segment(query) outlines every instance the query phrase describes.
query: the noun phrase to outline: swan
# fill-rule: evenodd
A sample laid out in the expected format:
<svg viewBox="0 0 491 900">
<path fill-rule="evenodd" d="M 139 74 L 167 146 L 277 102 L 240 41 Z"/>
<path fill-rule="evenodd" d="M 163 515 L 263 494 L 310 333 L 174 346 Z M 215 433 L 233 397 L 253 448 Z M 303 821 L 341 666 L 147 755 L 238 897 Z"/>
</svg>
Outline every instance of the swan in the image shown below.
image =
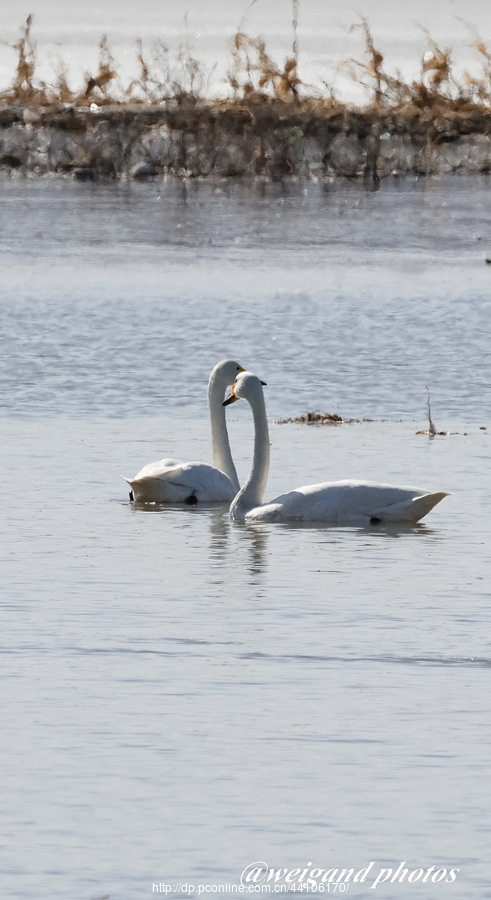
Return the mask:
<svg viewBox="0 0 491 900">
<path fill-rule="evenodd" d="M 233 499 L 240 487 L 235 466 L 232 459 L 225 417 L 225 410 L 222 405 L 227 387 L 232 384 L 237 375 L 245 369 L 236 362 L 228 359 L 220 362 L 214 367 L 210 375 L 208 385 L 208 397 L 212 442 L 212 455 L 213 465 L 197 462 L 186 463 L 176 459 L 166 458 L 146 465 L 132 478 L 125 478 L 131 489 L 130 498 L 140 502 L 161 502 L 194 504 L 198 502 L 227 502 Z"/>
<path fill-rule="evenodd" d="M 269 471 L 270 454 L 268 426 L 263 392 L 260 380 L 250 372 L 244 371 L 237 376 L 224 407 L 244 397 L 252 408 L 255 430 L 254 450 L 252 468 L 248 479 L 231 504 L 230 515 L 234 522 L 265 522 L 320 522 L 332 525 L 366 525 L 382 523 L 402 523 L 414 525 L 448 494 L 444 492 L 430 492 L 414 488 L 350 480 L 307 485 L 284 494 L 263 505 L 263 497 Z"/>
</svg>

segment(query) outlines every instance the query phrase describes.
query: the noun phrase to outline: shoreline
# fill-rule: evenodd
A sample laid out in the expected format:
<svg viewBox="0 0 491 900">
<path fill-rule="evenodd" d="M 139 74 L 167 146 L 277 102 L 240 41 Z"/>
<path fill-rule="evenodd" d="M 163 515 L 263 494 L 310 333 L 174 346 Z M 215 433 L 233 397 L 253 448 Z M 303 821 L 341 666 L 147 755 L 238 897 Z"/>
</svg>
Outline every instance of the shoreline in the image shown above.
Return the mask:
<svg viewBox="0 0 491 900">
<path fill-rule="evenodd" d="M 207 98 L 204 74 L 188 46 L 181 51 L 177 76 L 164 46 L 150 58 L 141 41 L 137 41 L 138 78 L 118 88 L 117 69 L 105 34 L 100 40 L 98 71 L 86 74 L 83 89 L 71 91 L 63 65 L 51 87 L 36 78 L 36 47 L 31 34 L 32 16 L 28 17 L 14 48 L 17 54 L 17 69 L 10 88 L 0 92 L 0 176 L 66 174 L 82 181 L 176 177 L 249 177 L 275 181 L 290 179 L 357 179 L 374 189 L 383 177 L 491 173 L 491 53 L 473 29 L 474 48 L 481 58 L 482 73 L 474 77 L 466 71 L 459 82 L 452 69 L 451 49 L 442 50 L 428 34 L 428 49 L 421 59 L 419 80 L 405 82 L 399 73 L 385 72 L 383 54 L 376 48 L 367 20 L 362 17 L 357 26 L 364 40 L 364 60 L 349 60 L 353 78 L 368 88 L 371 99 L 363 108 L 350 105 L 331 94 L 316 95 L 302 82 L 298 70 L 298 47 L 296 37 L 298 3 L 293 0 L 293 39 L 291 55 L 280 65 L 269 55 L 263 39 L 239 31 L 233 36 L 228 83 L 232 95 L 227 99 Z"/>
<path fill-rule="evenodd" d="M 0 108 L 0 176 L 59 174 L 87 181 L 176 177 L 252 177 L 275 181 L 287 179 L 358 179 L 373 187 L 384 177 L 491 173 L 491 109 L 473 104 L 456 106 L 448 101 L 417 110 L 354 109 L 332 100 L 298 100 L 290 102 L 262 98 L 257 101 L 169 101 L 164 104 L 148 105 L 134 103 L 81 106 L 58 104 L 49 106 L 11 105 Z"/>
</svg>

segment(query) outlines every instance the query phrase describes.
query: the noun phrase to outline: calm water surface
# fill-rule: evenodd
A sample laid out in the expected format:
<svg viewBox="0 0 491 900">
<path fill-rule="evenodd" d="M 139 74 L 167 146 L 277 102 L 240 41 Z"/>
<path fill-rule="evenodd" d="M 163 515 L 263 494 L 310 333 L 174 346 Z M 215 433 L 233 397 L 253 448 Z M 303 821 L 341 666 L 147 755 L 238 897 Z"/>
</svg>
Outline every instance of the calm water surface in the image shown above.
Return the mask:
<svg viewBox="0 0 491 900">
<path fill-rule="evenodd" d="M 0 881 L 4 898 L 137 900 L 152 895 L 152 884 L 238 884 L 242 870 L 257 859 L 280 868 L 374 868 L 460 868 L 455 883 L 349 884 L 355 897 L 491 898 L 489 784 L 491 642 L 489 626 L 490 398 L 489 351 L 489 182 L 463 179 L 386 185 L 373 195 L 354 186 L 126 185 L 104 187 L 49 180 L 3 182 L 0 190 L 2 493 L 1 704 L 2 708 Z M 298 485 L 332 478 L 363 477 L 453 491 L 418 528 L 400 531 L 230 525 L 226 508 L 132 507 L 121 477 L 164 455 L 210 460 L 205 384 L 212 365 L 231 355 L 265 379 L 273 451 L 268 497 Z M 232 445 L 242 481 L 251 460 L 252 423 L 248 406 L 238 403 L 229 410 Z M 275 420 L 317 409 L 376 420 L 331 429 L 275 424 Z M 426 385 L 430 386 L 435 426 L 452 433 L 430 439 L 415 432 L 426 425 Z"/>
</svg>

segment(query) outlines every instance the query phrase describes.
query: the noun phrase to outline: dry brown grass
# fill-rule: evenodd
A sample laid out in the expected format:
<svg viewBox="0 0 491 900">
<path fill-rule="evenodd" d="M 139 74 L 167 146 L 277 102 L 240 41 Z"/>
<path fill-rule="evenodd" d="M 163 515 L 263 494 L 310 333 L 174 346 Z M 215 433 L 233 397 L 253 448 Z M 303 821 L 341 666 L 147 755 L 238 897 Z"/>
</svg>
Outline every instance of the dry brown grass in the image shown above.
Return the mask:
<svg viewBox="0 0 491 900">
<path fill-rule="evenodd" d="M 97 72 L 93 75 L 86 73 L 85 78 L 85 87 L 83 93 L 76 98 L 80 104 L 94 102 L 105 103 L 114 101 L 109 92 L 109 87 L 116 77 L 115 63 L 108 42 L 107 36 L 103 35 L 100 41 L 99 48 L 99 60 Z"/>
<path fill-rule="evenodd" d="M 9 45 L 17 54 L 17 60 L 16 71 L 10 88 L 0 94 L 0 99 L 4 98 L 12 102 L 17 102 L 21 105 L 32 100 L 44 96 L 45 85 L 41 83 L 35 87 L 34 78 L 36 65 L 35 44 L 31 35 L 31 29 L 33 18 L 30 14 L 22 27 L 19 39 L 15 44 Z"/>
<path fill-rule="evenodd" d="M 227 100 L 214 100 L 207 96 L 210 74 L 206 75 L 188 42 L 180 47 L 176 58 L 171 61 L 168 47 L 160 40 L 148 52 L 139 38 L 136 42 L 137 77 L 125 86 L 119 83 L 116 64 L 106 35 L 100 39 L 98 67 L 94 73 L 86 73 L 83 88 L 70 89 L 66 65 L 61 62 L 53 84 L 47 84 L 36 78 L 36 49 L 32 34 L 33 16 L 29 16 L 21 29 L 19 39 L 11 48 L 17 53 L 16 69 L 11 85 L 0 91 L 0 102 L 20 105 L 70 103 L 81 106 L 90 105 L 186 103 L 206 100 L 218 106 L 251 105 L 278 103 L 323 113 L 334 108 L 339 111 L 347 106 L 335 97 L 331 87 L 326 96 L 302 83 L 298 70 L 298 0 L 292 0 L 292 51 L 281 64 L 274 60 L 261 37 L 246 34 L 243 20 L 232 38 L 228 80 L 232 96 Z M 464 23 L 470 32 L 471 44 L 481 59 L 482 71 L 478 75 L 465 72 L 459 83 L 453 70 L 451 49 L 442 49 L 429 33 L 425 32 L 427 47 L 421 58 L 419 80 L 405 81 L 399 72 L 390 73 L 385 70 L 383 54 L 376 44 L 367 20 L 363 18 L 349 30 L 363 35 L 364 58 L 347 60 L 346 65 L 352 76 L 369 90 L 370 98 L 363 111 L 369 114 L 406 116 L 443 112 L 455 115 L 474 107 L 487 111 L 491 110 L 491 53 L 478 33 L 470 24 Z"/>
<path fill-rule="evenodd" d="M 300 81 L 297 70 L 297 59 L 293 56 L 286 59 L 282 68 L 276 64 L 267 52 L 264 40 L 259 37 L 253 38 L 238 30 L 231 41 L 231 53 L 232 61 L 228 76 L 228 80 L 233 92 L 234 101 L 245 102 L 263 102 L 271 99 L 283 101 L 297 100 Z"/>
<path fill-rule="evenodd" d="M 461 79 L 457 78 L 453 69 L 451 48 L 442 49 L 426 29 L 422 29 L 427 45 L 420 61 L 420 78 L 412 81 L 405 81 L 399 72 L 391 75 L 384 70 L 384 55 L 375 45 L 373 36 L 366 19 L 362 18 L 360 22 L 352 26 L 351 30 L 362 30 L 365 44 L 365 60 L 350 59 L 347 64 L 354 78 L 368 88 L 372 96 L 367 108 L 379 113 L 390 112 L 408 117 L 423 112 L 427 114 L 444 112 L 456 116 L 477 106 L 487 112 L 491 107 L 491 54 L 477 32 L 466 23 L 473 34 L 471 45 L 482 57 L 482 73 L 480 77 L 465 72 Z"/>
<path fill-rule="evenodd" d="M 489 106 L 491 93 L 491 52 L 490 52 L 477 31 L 471 24 L 466 22 L 466 25 L 472 37 L 471 46 L 477 51 L 481 58 L 482 68 L 481 78 L 474 76 L 467 72 L 464 73 L 465 84 L 471 95 L 475 98 L 478 103 Z"/>
<path fill-rule="evenodd" d="M 117 75 L 107 36 L 103 35 L 100 40 L 98 70 L 94 75 L 86 72 L 84 88 L 80 91 L 72 91 L 69 86 L 66 62 L 60 62 L 54 83 L 50 85 L 36 78 L 36 47 L 31 32 L 33 16 L 29 15 L 22 28 L 19 40 L 11 46 L 18 56 L 15 75 L 11 85 L 0 93 L 0 101 L 18 104 L 24 106 L 72 103 L 82 106 L 95 102 L 102 103 L 114 102 L 115 97 L 109 94 L 109 85 L 116 79 Z"/>
</svg>

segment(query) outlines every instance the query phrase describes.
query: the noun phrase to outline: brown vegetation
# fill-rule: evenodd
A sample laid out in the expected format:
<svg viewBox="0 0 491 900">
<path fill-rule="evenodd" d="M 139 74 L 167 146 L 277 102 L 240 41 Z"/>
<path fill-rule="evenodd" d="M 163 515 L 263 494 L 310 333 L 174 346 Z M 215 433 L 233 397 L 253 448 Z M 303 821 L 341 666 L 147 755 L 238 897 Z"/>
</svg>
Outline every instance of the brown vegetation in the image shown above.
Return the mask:
<svg viewBox="0 0 491 900">
<path fill-rule="evenodd" d="M 307 88 L 298 75 L 297 0 L 293 0 L 292 51 L 281 65 L 272 59 L 262 38 L 248 36 L 240 25 L 232 40 L 228 81 L 232 96 L 222 100 L 207 97 L 207 80 L 189 46 L 182 47 L 177 59 L 171 62 L 168 49 L 161 41 L 149 55 L 140 40 L 136 45 L 138 76 L 125 86 L 118 82 L 117 69 L 106 36 L 101 37 L 97 71 L 87 74 L 80 90 L 70 88 L 66 68 L 61 64 L 53 85 L 36 79 L 36 57 L 29 16 L 14 47 L 18 58 L 12 85 L 0 91 L 0 169 L 11 170 L 72 172 L 80 179 L 126 176 L 143 177 L 168 173 L 182 175 L 245 175 L 281 179 L 287 177 L 363 177 L 368 185 L 376 188 L 379 178 L 391 174 L 423 174 L 448 171 L 491 171 L 491 54 L 477 33 L 471 29 L 472 44 L 483 62 L 480 76 L 465 74 L 459 83 L 453 73 L 450 49 L 441 49 L 429 34 L 417 81 L 407 82 L 397 73 L 389 75 L 365 18 L 352 28 L 362 32 L 365 45 L 365 59 L 346 61 L 354 77 L 369 88 L 371 98 L 363 109 L 353 109 L 329 93 L 326 97 Z M 40 134 L 47 149 L 39 152 Z"/>
</svg>

